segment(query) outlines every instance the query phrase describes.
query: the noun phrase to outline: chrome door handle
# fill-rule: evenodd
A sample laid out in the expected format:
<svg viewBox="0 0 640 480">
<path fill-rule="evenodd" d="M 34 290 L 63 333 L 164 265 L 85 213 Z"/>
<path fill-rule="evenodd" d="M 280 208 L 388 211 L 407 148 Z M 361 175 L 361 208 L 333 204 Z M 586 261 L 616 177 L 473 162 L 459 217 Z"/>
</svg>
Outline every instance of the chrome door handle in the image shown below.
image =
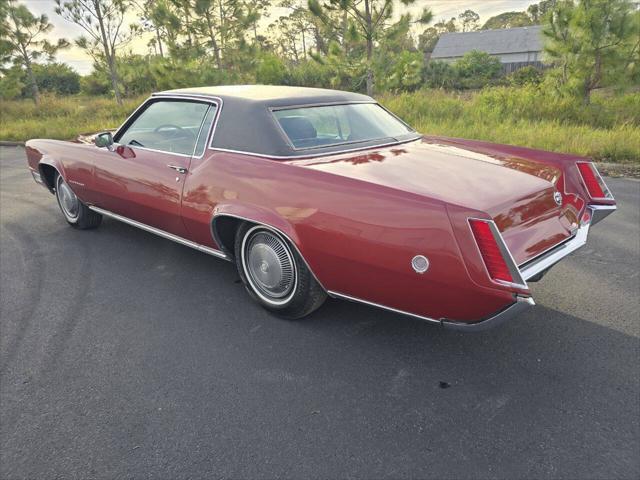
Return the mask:
<svg viewBox="0 0 640 480">
<path fill-rule="evenodd" d="M 170 168 L 176 170 L 178 173 L 185 174 L 189 171 L 186 168 L 178 166 L 172 165 L 166 165 Z"/>
</svg>

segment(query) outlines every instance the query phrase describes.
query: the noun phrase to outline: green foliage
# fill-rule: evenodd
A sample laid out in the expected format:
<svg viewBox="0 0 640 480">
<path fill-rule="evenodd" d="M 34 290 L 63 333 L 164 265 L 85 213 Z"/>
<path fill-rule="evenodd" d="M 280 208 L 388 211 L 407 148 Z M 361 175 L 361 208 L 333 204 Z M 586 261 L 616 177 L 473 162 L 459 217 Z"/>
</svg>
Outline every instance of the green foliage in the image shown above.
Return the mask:
<svg viewBox="0 0 640 480">
<path fill-rule="evenodd" d="M 640 46 L 640 12 L 634 11 L 631 3 L 626 0 L 580 0 L 575 4 L 569 0 L 562 0 L 547 14 L 548 23 L 544 28 L 545 42 L 545 53 L 558 67 L 554 76 L 558 89 L 565 93 L 580 95 L 587 104 L 593 90 L 606 86 L 628 83 L 638 80 L 638 50 Z"/>
<path fill-rule="evenodd" d="M 81 92 L 88 96 L 100 96 L 109 94 L 111 90 L 111 85 L 109 79 L 103 74 L 105 73 L 95 68 L 89 75 L 82 76 L 80 82 Z"/>
<path fill-rule="evenodd" d="M 447 21 L 443 20 L 426 29 L 418 36 L 418 49 L 426 53 L 433 51 L 441 35 L 447 33 L 453 33 L 458 31 L 458 26 L 455 18 L 452 18 Z M 469 16 L 468 12 L 475 13 L 470 10 L 463 12 L 460 17 L 466 14 Z M 465 19 L 461 17 L 461 21 L 464 23 Z"/>
<path fill-rule="evenodd" d="M 488 84 L 499 76 L 502 67 L 500 61 L 496 58 L 484 52 L 473 50 L 465 53 L 463 57 L 454 64 L 459 79 L 459 83 L 462 88 L 480 88 Z"/>
<path fill-rule="evenodd" d="M 389 90 L 397 92 L 402 91 L 412 91 L 418 89 L 422 85 L 423 55 L 418 52 L 403 51 L 397 56 L 391 64 L 385 76 L 378 75 L 380 88 L 385 90 Z"/>
<path fill-rule="evenodd" d="M 127 97 L 139 95 L 155 90 L 157 86 L 157 83 L 151 72 L 151 65 L 156 61 L 156 57 L 150 57 L 146 56 L 129 54 L 118 58 L 116 63 L 123 94 Z M 96 66 L 103 74 L 103 82 L 108 83 L 108 70 L 101 65 Z"/>
<path fill-rule="evenodd" d="M 284 83 L 287 73 L 285 64 L 280 58 L 275 55 L 268 54 L 263 56 L 259 61 L 256 71 L 256 83 L 276 85 Z"/>
<path fill-rule="evenodd" d="M 45 37 L 53 27 L 46 15 L 34 16 L 25 5 L 18 4 L 13 0 L 4 1 L 0 10 L 0 59 L 3 64 L 9 61 L 24 68 L 31 95 L 35 103 L 39 103 L 39 88 L 32 67 L 33 63 L 39 59 L 44 58 L 51 60 L 59 49 L 68 47 L 68 42 L 64 39 L 59 39 L 55 44 L 48 41 Z"/>
<path fill-rule="evenodd" d="M 543 0 L 538 3 L 530 5 L 527 9 L 527 12 L 530 17 L 533 24 L 539 24 L 543 22 L 545 18 L 556 6 L 559 0 Z"/>
<path fill-rule="evenodd" d="M 80 92 L 80 75 L 67 65 L 62 63 L 51 63 L 39 64 L 33 63 L 30 68 L 32 76 L 38 88 L 39 95 L 42 92 L 54 93 L 58 95 L 72 95 Z M 18 64 L 6 70 L 5 74 L 0 77 L 0 89 L 2 98 L 6 100 L 22 98 L 33 98 L 33 92 L 31 82 L 28 71 Z"/>
<path fill-rule="evenodd" d="M 425 66 L 423 70 L 423 77 L 425 85 L 430 88 L 445 89 L 450 90 L 458 87 L 459 84 L 457 71 L 452 64 L 441 61 L 430 61 Z"/>
<path fill-rule="evenodd" d="M 24 82 L 24 71 L 18 66 L 14 66 L 6 71 L 0 77 L 0 99 L 5 100 L 12 100 L 20 97 L 25 86 Z"/>
<path fill-rule="evenodd" d="M 33 64 L 33 71 L 37 85 L 41 90 L 59 95 L 72 95 L 80 92 L 80 76 L 77 72 L 67 65 L 62 63 L 50 63 L 46 64 Z"/>
<path fill-rule="evenodd" d="M 496 29 L 503 29 L 527 26 L 534 24 L 526 12 L 519 12 L 513 11 L 511 12 L 506 12 L 495 16 L 488 19 L 482 27 L 483 30 Z"/>
<path fill-rule="evenodd" d="M 540 69 L 533 66 L 527 66 L 519 69 L 507 76 L 506 80 L 508 84 L 515 86 L 538 85 L 542 82 L 543 78 L 543 73 Z"/>
<path fill-rule="evenodd" d="M 309 60 L 294 64 L 289 66 L 284 83 L 286 85 L 310 87 L 325 87 L 331 84 L 331 80 L 335 76 L 328 65 L 314 60 Z"/>
<path fill-rule="evenodd" d="M 375 76 L 374 69 L 374 51 L 377 41 L 385 45 L 384 38 L 388 41 L 395 41 L 402 36 L 407 37 L 409 25 L 413 22 L 428 24 L 434 18 L 431 10 L 425 7 L 420 15 L 415 19 L 408 13 L 403 13 L 396 22 L 392 22 L 394 4 L 393 0 L 367 0 L 363 2 L 359 0 L 329 0 L 321 6 L 318 0 L 312 0 L 309 4 L 309 9 L 320 21 L 327 22 L 331 12 L 341 12 L 343 16 L 343 48 L 346 52 L 347 31 L 353 32 L 348 37 L 359 37 L 364 40 L 365 80 L 367 94 L 372 95 L 374 91 Z M 416 0 L 401 0 L 404 7 L 414 4 Z"/>
<path fill-rule="evenodd" d="M 472 10 L 468 9 L 462 13 L 458 16 L 458 20 L 459 20 L 461 24 L 461 28 L 463 32 L 473 31 L 478 29 L 478 24 L 480 17 L 477 13 Z"/>
</svg>

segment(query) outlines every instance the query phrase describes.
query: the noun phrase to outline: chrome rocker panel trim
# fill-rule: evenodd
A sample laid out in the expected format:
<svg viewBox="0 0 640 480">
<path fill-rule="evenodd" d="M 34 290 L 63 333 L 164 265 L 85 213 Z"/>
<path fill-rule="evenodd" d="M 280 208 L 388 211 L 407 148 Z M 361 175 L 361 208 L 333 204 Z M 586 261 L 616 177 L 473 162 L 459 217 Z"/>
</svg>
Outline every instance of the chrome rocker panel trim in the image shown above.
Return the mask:
<svg viewBox="0 0 640 480">
<path fill-rule="evenodd" d="M 88 208 L 100 214 L 130 225 L 156 235 L 205 253 L 220 258 L 230 261 L 231 259 L 228 255 L 221 251 L 197 243 L 170 233 L 128 218 L 89 204 Z"/>
<path fill-rule="evenodd" d="M 518 296 L 515 297 L 515 302 L 496 314 L 483 320 L 473 323 L 457 322 L 446 319 L 439 320 L 411 313 L 383 305 L 353 297 L 333 291 L 327 291 L 331 297 L 363 304 L 411 317 L 431 323 L 438 324 L 447 329 L 470 332 L 482 331 L 491 328 L 505 322 L 518 315 L 529 308 L 536 305 L 532 297 Z"/>
<path fill-rule="evenodd" d="M 378 308 L 392 312 L 415 318 L 432 323 L 441 324 L 442 321 L 431 318 L 411 313 L 394 308 L 372 302 L 354 297 L 348 295 L 333 291 L 327 291 L 328 295 L 332 297 L 357 303 L 359 303 Z"/>
<path fill-rule="evenodd" d="M 441 320 L 442 326 L 448 329 L 469 332 L 477 332 L 487 330 L 505 322 L 529 309 L 530 307 L 535 306 L 535 302 L 532 297 L 526 297 L 517 295 L 514 303 L 498 313 L 484 320 L 478 322 L 472 323 L 452 322 L 448 320 Z"/>
</svg>

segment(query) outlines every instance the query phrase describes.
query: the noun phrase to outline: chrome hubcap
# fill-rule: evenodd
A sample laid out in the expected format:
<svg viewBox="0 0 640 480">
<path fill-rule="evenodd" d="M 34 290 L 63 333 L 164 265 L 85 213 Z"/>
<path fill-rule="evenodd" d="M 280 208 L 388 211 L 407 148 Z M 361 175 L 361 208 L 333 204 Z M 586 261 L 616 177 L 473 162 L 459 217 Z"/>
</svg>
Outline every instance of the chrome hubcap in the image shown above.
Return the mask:
<svg viewBox="0 0 640 480">
<path fill-rule="evenodd" d="M 57 192 L 61 208 L 66 216 L 71 219 L 77 218 L 79 209 L 79 201 L 77 197 L 64 180 L 60 176 L 59 178 L 57 188 Z"/>
<path fill-rule="evenodd" d="M 288 248 L 281 239 L 269 231 L 260 230 L 252 235 L 247 235 L 248 239 L 245 242 L 243 260 L 248 279 L 251 284 L 260 296 L 273 303 L 278 300 L 283 303 L 287 301 L 287 297 L 293 290 L 295 283 L 295 271 L 292 257 Z"/>
</svg>

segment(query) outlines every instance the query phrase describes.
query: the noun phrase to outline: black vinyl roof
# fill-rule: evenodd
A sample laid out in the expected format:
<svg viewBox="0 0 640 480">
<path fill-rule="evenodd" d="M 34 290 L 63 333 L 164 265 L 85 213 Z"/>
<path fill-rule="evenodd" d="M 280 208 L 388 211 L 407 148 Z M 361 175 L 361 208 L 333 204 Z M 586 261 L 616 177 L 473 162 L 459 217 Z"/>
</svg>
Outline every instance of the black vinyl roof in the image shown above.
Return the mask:
<svg viewBox="0 0 640 480">
<path fill-rule="evenodd" d="M 264 156 L 283 157 L 329 153 L 336 153 L 349 149 L 362 148 L 382 143 L 378 140 L 358 143 L 357 145 L 334 145 L 309 149 L 303 151 L 295 149 L 289 144 L 272 113 L 272 110 L 328 104 L 365 103 L 377 103 L 371 97 L 355 93 L 326 89 L 284 86 L 258 85 L 238 85 L 232 86 L 201 87 L 170 90 L 157 93 L 153 97 L 172 96 L 188 96 L 205 97 L 221 100 L 222 106 L 215 129 L 211 147 L 219 149 L 253 153 Z"/>
</svg>

